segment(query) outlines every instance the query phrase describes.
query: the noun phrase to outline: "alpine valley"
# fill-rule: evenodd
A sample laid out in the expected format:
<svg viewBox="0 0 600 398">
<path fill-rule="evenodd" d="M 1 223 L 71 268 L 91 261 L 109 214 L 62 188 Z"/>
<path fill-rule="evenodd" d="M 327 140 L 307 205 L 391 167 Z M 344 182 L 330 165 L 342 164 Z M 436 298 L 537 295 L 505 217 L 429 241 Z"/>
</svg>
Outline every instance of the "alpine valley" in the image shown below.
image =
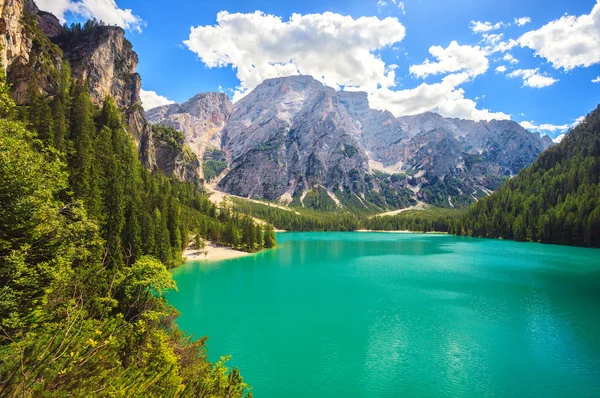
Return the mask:
<svg viewBox="0 0 600 398">
<path fill-rule="evenodd" d="M 373 109 L 365 92 L 335 89 L 306 74 L 265 79 L 233 104 L 226 93 L 198 93 L 187 101 L 145 109 L 137 55 L 124 29 L 94 18 L 105 5 L 131 29 L 144 22 L 112 0 L 40 0 L 39 6 L 59 10 L 56 16 L 39 8 L 33 0 L 0 0 L 0 397 L 225 397 L 340 396 L 545 396 L 592 395 L 599 390 L 600 352 L 597 300 L 600 269 L 600 106 L 571 126 L 561 143 L 510 120 L 462 120 L 431 112 L 412 114 Z M 352 17 L 331 13 L 292 16 L 289 22 L 257 11 L 250 17 L 286 26 L 324 16 L 356 23 Z M 525 16 L 507 24 L 472 23 L 482 32 L 530 23 Z M 397 18 L 367 17 L 359 23 L 379 23 L 404 29 Z M 535 69 L 523 84 L 552 84 Z M 218 23 L 250 15 L 223 11 L 217 15 Z M 353 34 L 362 41 L 378 34 L 361 28 Z M 597 23 L 597 18 L 564 19 L 569 23 Z M 206 333 L 216 334 L 209 352 Z M 248 47 L 260 42 L 249 34 Z M 426 60 L 427 71 L 440 65 Z M 458 63 L 445 71 L 464 70 Z M 382 68 L 391 76 L 397 66 Z M 405 3 L 391 1 L 401 11 Z"/>
</svg>

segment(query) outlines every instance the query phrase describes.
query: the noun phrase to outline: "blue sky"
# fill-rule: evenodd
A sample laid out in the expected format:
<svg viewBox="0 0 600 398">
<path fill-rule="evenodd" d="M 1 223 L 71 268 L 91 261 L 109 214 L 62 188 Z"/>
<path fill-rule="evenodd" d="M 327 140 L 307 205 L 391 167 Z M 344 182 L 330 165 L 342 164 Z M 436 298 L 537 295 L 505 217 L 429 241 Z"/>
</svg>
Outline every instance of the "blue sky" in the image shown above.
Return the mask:
<svg viewBox="0 0 600 398">
<path fill-rule="evenodd" d="M 476 119 L 510 118 L 533 130 L 539 130 L 555 138 L 600 103 L 600 0 L 506 0 L 502 1 L 474 0 L 307 0 L 296 2 L 265 0 L 224 0 L 218 1 L 173 0 L 169 2 L 151 0 L 38 0 L 39 7 L 53 12 L 68 22 L 92 16 L 124 27 L 140 58 L 138 70 L 142 77 L 146 107 L 171 101 L 182 102 L 199 92 L 224 91 L 236 101 L 266 78 L 295 74 L 310 74 L 336 89 L 367 90 L 372 107 L 389 110 L 398 116 L 433 110 L 446 116 Z"/>
</svg>

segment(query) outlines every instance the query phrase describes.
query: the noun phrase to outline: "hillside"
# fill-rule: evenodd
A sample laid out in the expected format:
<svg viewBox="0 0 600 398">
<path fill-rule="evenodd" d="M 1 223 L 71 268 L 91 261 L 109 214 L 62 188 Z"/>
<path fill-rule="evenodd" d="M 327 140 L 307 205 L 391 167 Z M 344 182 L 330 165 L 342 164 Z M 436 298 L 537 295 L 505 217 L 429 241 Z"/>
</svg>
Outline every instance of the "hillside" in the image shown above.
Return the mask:
<svg viewBox="0 0 600 398">
<path fill-rule="evenodd" d="M 10 37 L 13 48 L 2 47 L 2 64 L 7 70 L 0 68 L 0 333 L 0 396 L 213 396 L 242 397 L 250 394 L 237 369 L 228 370 L 224 361 L 208 362 L 205 341 L 184 334 L 176 325 L 177 311 L 166 303 L 165 294 L 176 287 L 168 268 L 182 263 L 182 253 L 194 236 L 250 252 L 275 245 L 272 227 L 256 224 L 251 218 L 211 204 L 198 183 L 186 182 L 178 167 L 185 169 L 183 134 L 171 128 L 149 127 L 139 104 L 139 77 L 135 72 L 137 57 L 124 37 L 124 30 L 93 21 L 62 28 L 51 14 L 40 13 L 30 0 L 0 0 L 0 31 Z M 170 154 L 165 171 L 148 161 L 161 151 Z M 52 41 L 42 29 L 53 32 Z"/>
<path fill-rule="evenodd" d="M 510 180 L 497 192 L 475 204 L 456 227 L 455 233 L 475 236 L 534 241 L 571 245 L 600 247 L 600 106 L 586 117 L 584 121 L 573 129 L 561 143 L 547 150 L 529 167 L 523 170 L 514 178 Z"/>
</svg>

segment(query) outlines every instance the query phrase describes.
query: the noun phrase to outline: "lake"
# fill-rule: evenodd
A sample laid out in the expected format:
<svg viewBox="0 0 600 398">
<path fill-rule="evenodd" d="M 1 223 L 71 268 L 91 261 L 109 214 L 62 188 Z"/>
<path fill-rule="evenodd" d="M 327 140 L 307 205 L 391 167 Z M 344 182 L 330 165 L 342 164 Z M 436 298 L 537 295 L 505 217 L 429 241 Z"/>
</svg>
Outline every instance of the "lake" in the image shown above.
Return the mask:
<svg viewBox="0 0 600 398">
<path fill-rule="evenodd" d="M 172 271 L 180 290 L 167 298 L 182 314 L 178 321 L 179 327 L 197 337 L 208 335 L 208 350 L 211 361 L 232 354 L 230 364 L 238 367 L 256 398 L 311 397 L 347 397 L 532 396 L 552 397 L 600 395 L 600 250 L 443 235 L 376 233 L 328 233 L 278 233 L 279 248 L 246 257 L 214 263 L 188 263 Z"/>
</svg>

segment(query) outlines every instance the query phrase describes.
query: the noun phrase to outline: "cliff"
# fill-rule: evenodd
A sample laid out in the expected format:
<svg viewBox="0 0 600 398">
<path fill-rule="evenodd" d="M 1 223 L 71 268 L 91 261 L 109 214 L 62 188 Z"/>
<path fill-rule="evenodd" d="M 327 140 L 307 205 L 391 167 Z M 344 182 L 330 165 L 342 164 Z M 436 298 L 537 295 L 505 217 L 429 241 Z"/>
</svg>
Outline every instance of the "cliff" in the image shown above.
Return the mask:
<svg viewBox="0 0 600 398">
<path fill-rule="evenodd" d="M 149 123 L 171 127 L 184 133 L 184 142 L 199 162 L 208 161 L 210 166 L 211 157 L 215 151 L 221 149 L 221 131 L 232 112 L 232 104 L 227 95 L 220 93 L 201 93 L 182 104 L 172 104 L 159 107 L 150 110 L 146 113 Z M 198 174 L 205 179 L 206 174 L 201 166 Z M 210 178 L 210 170 L 208 173 Z"/>
<path fill-rule="evenodd" d="M 73 81 L 87 85 L 93 102 L 100 107 L 107 97 L 112 97 L 123 112 L 129 132 L 136 142 L 139 158 L 147 169 L 158 168 L 168 175 L 191 181 L 199 181 L 198 171 L 194 174 L 190 170 L 199 170 L 198 162 L 183 153 L 164 152 L 164 142 L 155 136 L 146 119 L 140 100 L 141 78 L 137 71 L 138 58 L 131 43 L 126 39 L 124 30 L 118 27 L 103 25 L 93 21 L 75 25 L 67 29 L 63 28 L 56 17 L 49 13 L 40 11 L 32 0 L 0 0 L 0 60 L 7 73 L 7 80 L 11 84 L 13 97 L 19 105 L 27 105 L 33 91 L 50 100 L 55 96 L 62 81 L 62 72 L 67 62 L 70 66 Z M 157 161 L 157 156 L 163 157 Z"/>
</svg>

